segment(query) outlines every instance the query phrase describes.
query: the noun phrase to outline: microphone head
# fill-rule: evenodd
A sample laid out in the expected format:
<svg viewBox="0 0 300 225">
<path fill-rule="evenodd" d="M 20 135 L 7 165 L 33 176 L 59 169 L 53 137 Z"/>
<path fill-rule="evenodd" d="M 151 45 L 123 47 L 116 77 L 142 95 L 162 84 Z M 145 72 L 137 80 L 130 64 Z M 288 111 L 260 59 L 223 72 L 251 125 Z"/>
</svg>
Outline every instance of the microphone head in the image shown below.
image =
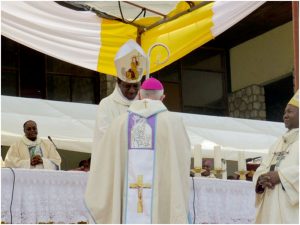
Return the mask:
<svg viewBox="0 0 300 225">
<path fill-rule="evenodd" d="M 55 147 L 57 150 L 57 147 L 50 136 L 48 136 L 48 138 Z"/>
</svg>

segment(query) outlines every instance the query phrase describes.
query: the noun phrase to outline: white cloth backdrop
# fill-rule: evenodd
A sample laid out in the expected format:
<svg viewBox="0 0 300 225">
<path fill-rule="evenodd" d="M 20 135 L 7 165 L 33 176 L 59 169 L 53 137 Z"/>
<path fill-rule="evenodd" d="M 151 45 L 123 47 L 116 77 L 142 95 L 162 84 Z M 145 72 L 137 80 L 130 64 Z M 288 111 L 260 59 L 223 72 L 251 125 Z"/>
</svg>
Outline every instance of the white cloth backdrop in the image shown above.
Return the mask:
<svg viewBox="0 0 300 225">
<path fill-rule="evenodd" d="M 101 19 L 94 13 L 88 11 L 80 12 L 63 7 L 53 1 L 14 1 L 2 2 L 1 11 L 1 34 L 17 42 L 58 59 L 93 70 L 97 70 L 98 57 L 100 46 L 100 23 Z"/>
<path fill-rule="evenodd" d="M 89 215 L 84 203 L 84 195 L 88 174 L 87 172 L 69 171 L 27 170 L 22 169 L 14 169 L 15 179 L 12 207 L 12 213 L 13 223 L 23 223 L 24 224 L 42 222 L 47 223 L 51 222 L 58 223 L 75 223 L 88 221 Z M 240 224 L 249 223 L 253 223 L 255 215 L 254 201 L 255 199 L 254 189 L 252 182 L 244 181 L 223 180 L 204 178 L 195 178 L 190 184 L 190 211 L 192 222 L 194 219 L 194 210 L 196 213 L 195 223 L 229 223 L 231 224 L 236 223 Z M 1 221 L 8 223 L 11 222 L 10 206 L 12 198 L 13 182 L 13 174 L 11 170 L 2 168 L 1 173 Z M 195 192 L 195 201 L 193 194 Z"/>
<path fill-rule="evenodd" d="M 94 13 L 89 11 L 78 11 L 69 9 L 58 4 L 53 1 L 3 1 L 1 8 L 1 34 L 17 42 L 58 59 L 93 70 L 97 71 L 98 56 L 101 51 L 102 40 L 101 39 L 101 24 L 102 20 Z M 211 29 L 214 38 L 241 20 L 263 4 L 265 1 L 243 1 L 239 2 L 235 1 L 215 1 L 213 8 L 213 25 Z M 100 9 L 102 12 L 119 16 L 118 1 L 107 1 L 104 3 L 100 1 L 96 1 L 90 4 Z M 177 1 L 172 1 L 158 5 L 152 1 L 143 1 L 138 4 L 154 10 L 159 7 L 158 12 L 169 13 L 172 8 L 176 6 Z M 122 8 L 124 17 L 130 21 L 136 17 L 137 11 L 128 10 L 129 6 L 123 3 Z M 107 71 L 102 68 L 100 72 Z M 116 35 L 122 36 L 121 33 Z M 129 37 L 133 39 L 136 37 Z"/>
<path fill-rule="evenodd" d="M 15 97 L 5 96 L 1 96 L 1 144 L 9 146 L 23 135 L 23 123 L 30 119 L 37 122 L 40 137 L 45 138 L 50 135 L 59 149 L 90 153 L 97 106 L 92 104 L 73 103 L 38 99 Z M 228 160 L 238 160 L 237 150 L 245 151 L 245 158 L 254 157 L 263 155 L 267 153 L 269 147 L 274 143 L 278 136 L 282 135 L 286 130 L 283 123 L 272 122 L 225 117 L 209 116 L 193 114 L 179 113 L 182 117 L 192 145 L 202 144 L 203 148 L 203 153 L 205 157 L 213 157 L 213 146 L 217 144 L 222 146 L 222 157 Z"/>
</svg>

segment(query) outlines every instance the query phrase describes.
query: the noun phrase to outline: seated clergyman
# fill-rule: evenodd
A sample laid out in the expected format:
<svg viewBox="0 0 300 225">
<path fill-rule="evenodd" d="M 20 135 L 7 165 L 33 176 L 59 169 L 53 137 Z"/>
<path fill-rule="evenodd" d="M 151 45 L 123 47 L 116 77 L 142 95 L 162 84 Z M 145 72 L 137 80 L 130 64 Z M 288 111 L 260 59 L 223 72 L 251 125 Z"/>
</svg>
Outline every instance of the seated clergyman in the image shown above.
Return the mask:
<svg viewBox="0 0 300 225">
<path fill-rule="evenodd" d="M 38 131 L 36 122 L 31 120 L 27 120 L 23 126 L 25 135 L 17 142 L 10 146 L 10 147 L 5 158 L 5 166 L 8 167 L 17 168 L 46 169 L 50 169 L 54 170 L 59 168 L 61 163 L 61 158 L 55 147 L 51 142 L 47 140 L 43 140 L 38 137 Z"/>
</svg>

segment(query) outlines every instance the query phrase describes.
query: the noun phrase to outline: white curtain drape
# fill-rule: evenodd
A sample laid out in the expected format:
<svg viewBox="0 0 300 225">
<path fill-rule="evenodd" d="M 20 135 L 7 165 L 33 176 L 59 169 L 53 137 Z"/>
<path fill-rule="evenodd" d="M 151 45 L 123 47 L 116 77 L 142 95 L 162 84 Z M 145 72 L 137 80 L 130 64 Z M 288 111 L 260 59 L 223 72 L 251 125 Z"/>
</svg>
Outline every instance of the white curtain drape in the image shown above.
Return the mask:
<svg viewBox="0 0 300 225">
<path fill-rule="evenodd" d="M 97 70 L 98 57 L 100 46 L 100 25 L 101 19 L 94 13 L 88 11 L 82 12 L 75 11 L 61 6 L 53 1 L 15 1 L 13 2 L 7 1 L 1 3 L 1 34 L 15 41 L 40 52 L 73 64 L 78 65 L 93 70 Z"/>
<path fill-rule="evenodd" d="M 40 137 L 45 138 L 51 136 L 58 148 L 61 149 L 90 153 L 91 148 L 97 105 L 89 104 L 54 101 L 47 100 L 5 96 L 1 96 L 1 144 L 8 146 L 15 142 L 23 135 L 23 124 L 26 120 L 31 119 L 37 122 Z M 286 131 L 283 123 L 256 120 L 232 118 L 182 113 L 178 113 L 182 118 L 192 145 L 201 144 L 203 149 L 203 154 L 207 157 L 213 157 L 213 149 L 214 145 L 220 145 L 222 148 L 222 157 L 231 160 L 238 160 L 238 151 L 246 151 L 245 158 L 254 157 L 266 154 L 270 146 L 274 143 L 276 139 Z"/>
</svg>

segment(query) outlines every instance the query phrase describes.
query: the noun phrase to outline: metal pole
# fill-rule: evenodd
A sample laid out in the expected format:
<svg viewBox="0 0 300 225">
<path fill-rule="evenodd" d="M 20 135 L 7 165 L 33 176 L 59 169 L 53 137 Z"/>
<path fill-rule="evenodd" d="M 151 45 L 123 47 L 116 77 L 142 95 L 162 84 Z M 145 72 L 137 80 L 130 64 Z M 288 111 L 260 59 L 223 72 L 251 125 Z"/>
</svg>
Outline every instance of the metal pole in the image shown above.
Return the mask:
<svg viewBox="0 0 300 225">
<path fill-rule="evenodd" d="M 292 3 L 292 7 L 293 25 L 293 33 L 294 51 L 294 92 L 296 92 L 298 90 L 299 86 L 299 2 L 297 1 L 293 1 Z"/>
</svg>

